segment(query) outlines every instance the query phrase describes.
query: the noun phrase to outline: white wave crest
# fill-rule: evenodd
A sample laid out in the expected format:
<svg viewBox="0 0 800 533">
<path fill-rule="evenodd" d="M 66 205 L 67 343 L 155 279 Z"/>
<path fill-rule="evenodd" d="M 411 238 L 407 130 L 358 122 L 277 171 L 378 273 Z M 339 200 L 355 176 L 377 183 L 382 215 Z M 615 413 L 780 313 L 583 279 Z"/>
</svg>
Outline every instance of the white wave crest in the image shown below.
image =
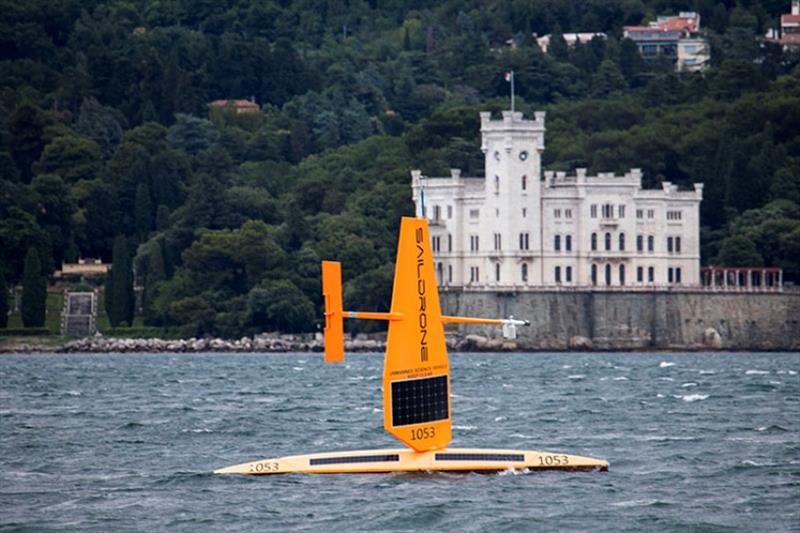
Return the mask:
<svg viewBox="0 0 800 533">
<path fill-rule="evenodd" d="M 675 363 L 671 362 L 663 361 L 659 363 L 659 367 L 662 368 L 666 368 L 670 367 L 675 366 Z"/>
<path fill-rule="evenodd" d="M 691 395 L 686 395 L 681 397 L 682 400 L 687 402 L 691 402 L 704 400 L 708 398 L 710 396 L 707 394 L 689 394 Z"/>
</svg>

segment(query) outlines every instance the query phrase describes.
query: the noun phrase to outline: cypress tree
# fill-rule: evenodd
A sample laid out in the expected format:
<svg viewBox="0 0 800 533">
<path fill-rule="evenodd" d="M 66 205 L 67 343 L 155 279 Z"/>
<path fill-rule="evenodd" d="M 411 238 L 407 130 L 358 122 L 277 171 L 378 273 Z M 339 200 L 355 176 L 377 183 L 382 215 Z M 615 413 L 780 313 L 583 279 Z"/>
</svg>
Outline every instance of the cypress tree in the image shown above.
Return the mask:
<svg viewBox="0 0 800 533">
<path fill-rule="evenodd" d="M 147 325 L 157 325 L 157 318 L 153 309 L 153 301 L 155 298 L 155 284 L 166 279 L 165 270 L 165 266 L 162 251 L 162 241 L 155 242 L 149 255 L 143 297 L 143 308 L 144 320 Z"/>
<path fill-rule="evenodd" d="M 112 256 L 112 265 L 110 274 L 106 284 L 105 299 L 105 306 L 111 326 L 116 327 L 124 323 L 132 324 L 134 312 L 134 305 L 133 280 L 130 255 L 128 251 L 126 239 L 123 235 L 118 235 L 114 241 Z"/>
<path fill-rule="evenodd" d="M 30 247 L 25 257 L 23 275 L 23 289 L 21 307 L 22 322 L 25 327 L 43 327 L 45 322 L 46 309 L 47 287 L 46 279 L 41 270 L 41 264 L 39 255 L 35 248 Z"/>
<path fill-rule="evenodd" d="M 145 181 L 137 186 L 135 196 L 134 210 L 135 226 L 139 238 L 139 242 L 146 240 L 152 228 L 153 211 L 149 188 Z"/>
<path fill-rule="evenodd" d="M 2 265 L 0 265 L 0 328 L 6 328 L 8 321 L 8 311 L 9 307 L 8 302 L 8 290 Z"/>
</svg>

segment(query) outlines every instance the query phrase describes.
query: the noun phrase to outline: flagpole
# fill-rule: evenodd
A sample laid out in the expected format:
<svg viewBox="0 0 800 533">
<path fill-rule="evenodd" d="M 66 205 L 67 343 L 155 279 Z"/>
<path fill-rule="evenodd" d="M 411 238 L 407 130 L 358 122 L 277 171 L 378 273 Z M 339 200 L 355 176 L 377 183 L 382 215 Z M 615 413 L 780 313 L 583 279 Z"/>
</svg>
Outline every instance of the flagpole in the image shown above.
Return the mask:
<svg viewBox="0 0 800 533">
<path fill-rule="evenodd" d="M 510 73 L 511 91 L 511 110 L 513 114 L 515 110 L 515 102 L 514 81 L 514 73 L 513 69 Z"/>
</svg>

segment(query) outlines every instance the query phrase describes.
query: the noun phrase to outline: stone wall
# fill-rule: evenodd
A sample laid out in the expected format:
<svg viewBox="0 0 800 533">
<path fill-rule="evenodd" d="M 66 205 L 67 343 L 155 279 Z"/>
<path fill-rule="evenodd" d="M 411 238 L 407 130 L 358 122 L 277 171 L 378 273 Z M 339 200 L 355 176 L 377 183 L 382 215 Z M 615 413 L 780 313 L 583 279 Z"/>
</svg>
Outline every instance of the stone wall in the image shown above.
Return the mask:
<svg viewBox="0 0 800 533">
<path fill-rule="evenodd" d="M 594 291 L 559 292 L 552 291 L 508 293 L 451 291 L 440 293 L 443 314 L 482 317 L 513 317 L 530 320 L 531 326 L 518 328 L 517 350 L 557 350 L 574 349 L 621 350 L 659 349 L 690 350 L 716 349 L 733 350 L 800 350 L 800 293 L 766 293 L 762 294 L 656 291 L 650 292 Z M 459 325 L 453 328 L 465 338 L 470 332 L 497 339 L 501 334 L 498 327 Z"/>
</svg>

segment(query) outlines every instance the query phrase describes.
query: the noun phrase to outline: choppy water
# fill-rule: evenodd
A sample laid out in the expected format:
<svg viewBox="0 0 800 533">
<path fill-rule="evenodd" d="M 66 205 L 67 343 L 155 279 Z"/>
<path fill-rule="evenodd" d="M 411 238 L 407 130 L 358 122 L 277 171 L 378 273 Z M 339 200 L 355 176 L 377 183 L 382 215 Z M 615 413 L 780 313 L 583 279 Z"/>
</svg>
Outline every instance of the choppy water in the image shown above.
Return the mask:
<svg viewBox="0 0 800 533">
<path fill-rule="evenodd" d="M 211 475 L 214 468 L 265 457 L 322 451 L 397 446 L 383 431 L 380 392 L 381 355 L 353 355 L 342 365 L 323 365 L 318 355 L 27 355 L 0 357 L 0 530 L 154 531 L 243 530 L 575 530 L 639 531 L 644 530 L 800 530 L 800 354 L 607 354 L 452 354 L 454 446 L 542 449 L 607 458 L 611 465 L 608 473 L 541 472 L 522 475 L 432 474 L 326 476 L 292 475 L 260 477 Z"/>
</svg>

